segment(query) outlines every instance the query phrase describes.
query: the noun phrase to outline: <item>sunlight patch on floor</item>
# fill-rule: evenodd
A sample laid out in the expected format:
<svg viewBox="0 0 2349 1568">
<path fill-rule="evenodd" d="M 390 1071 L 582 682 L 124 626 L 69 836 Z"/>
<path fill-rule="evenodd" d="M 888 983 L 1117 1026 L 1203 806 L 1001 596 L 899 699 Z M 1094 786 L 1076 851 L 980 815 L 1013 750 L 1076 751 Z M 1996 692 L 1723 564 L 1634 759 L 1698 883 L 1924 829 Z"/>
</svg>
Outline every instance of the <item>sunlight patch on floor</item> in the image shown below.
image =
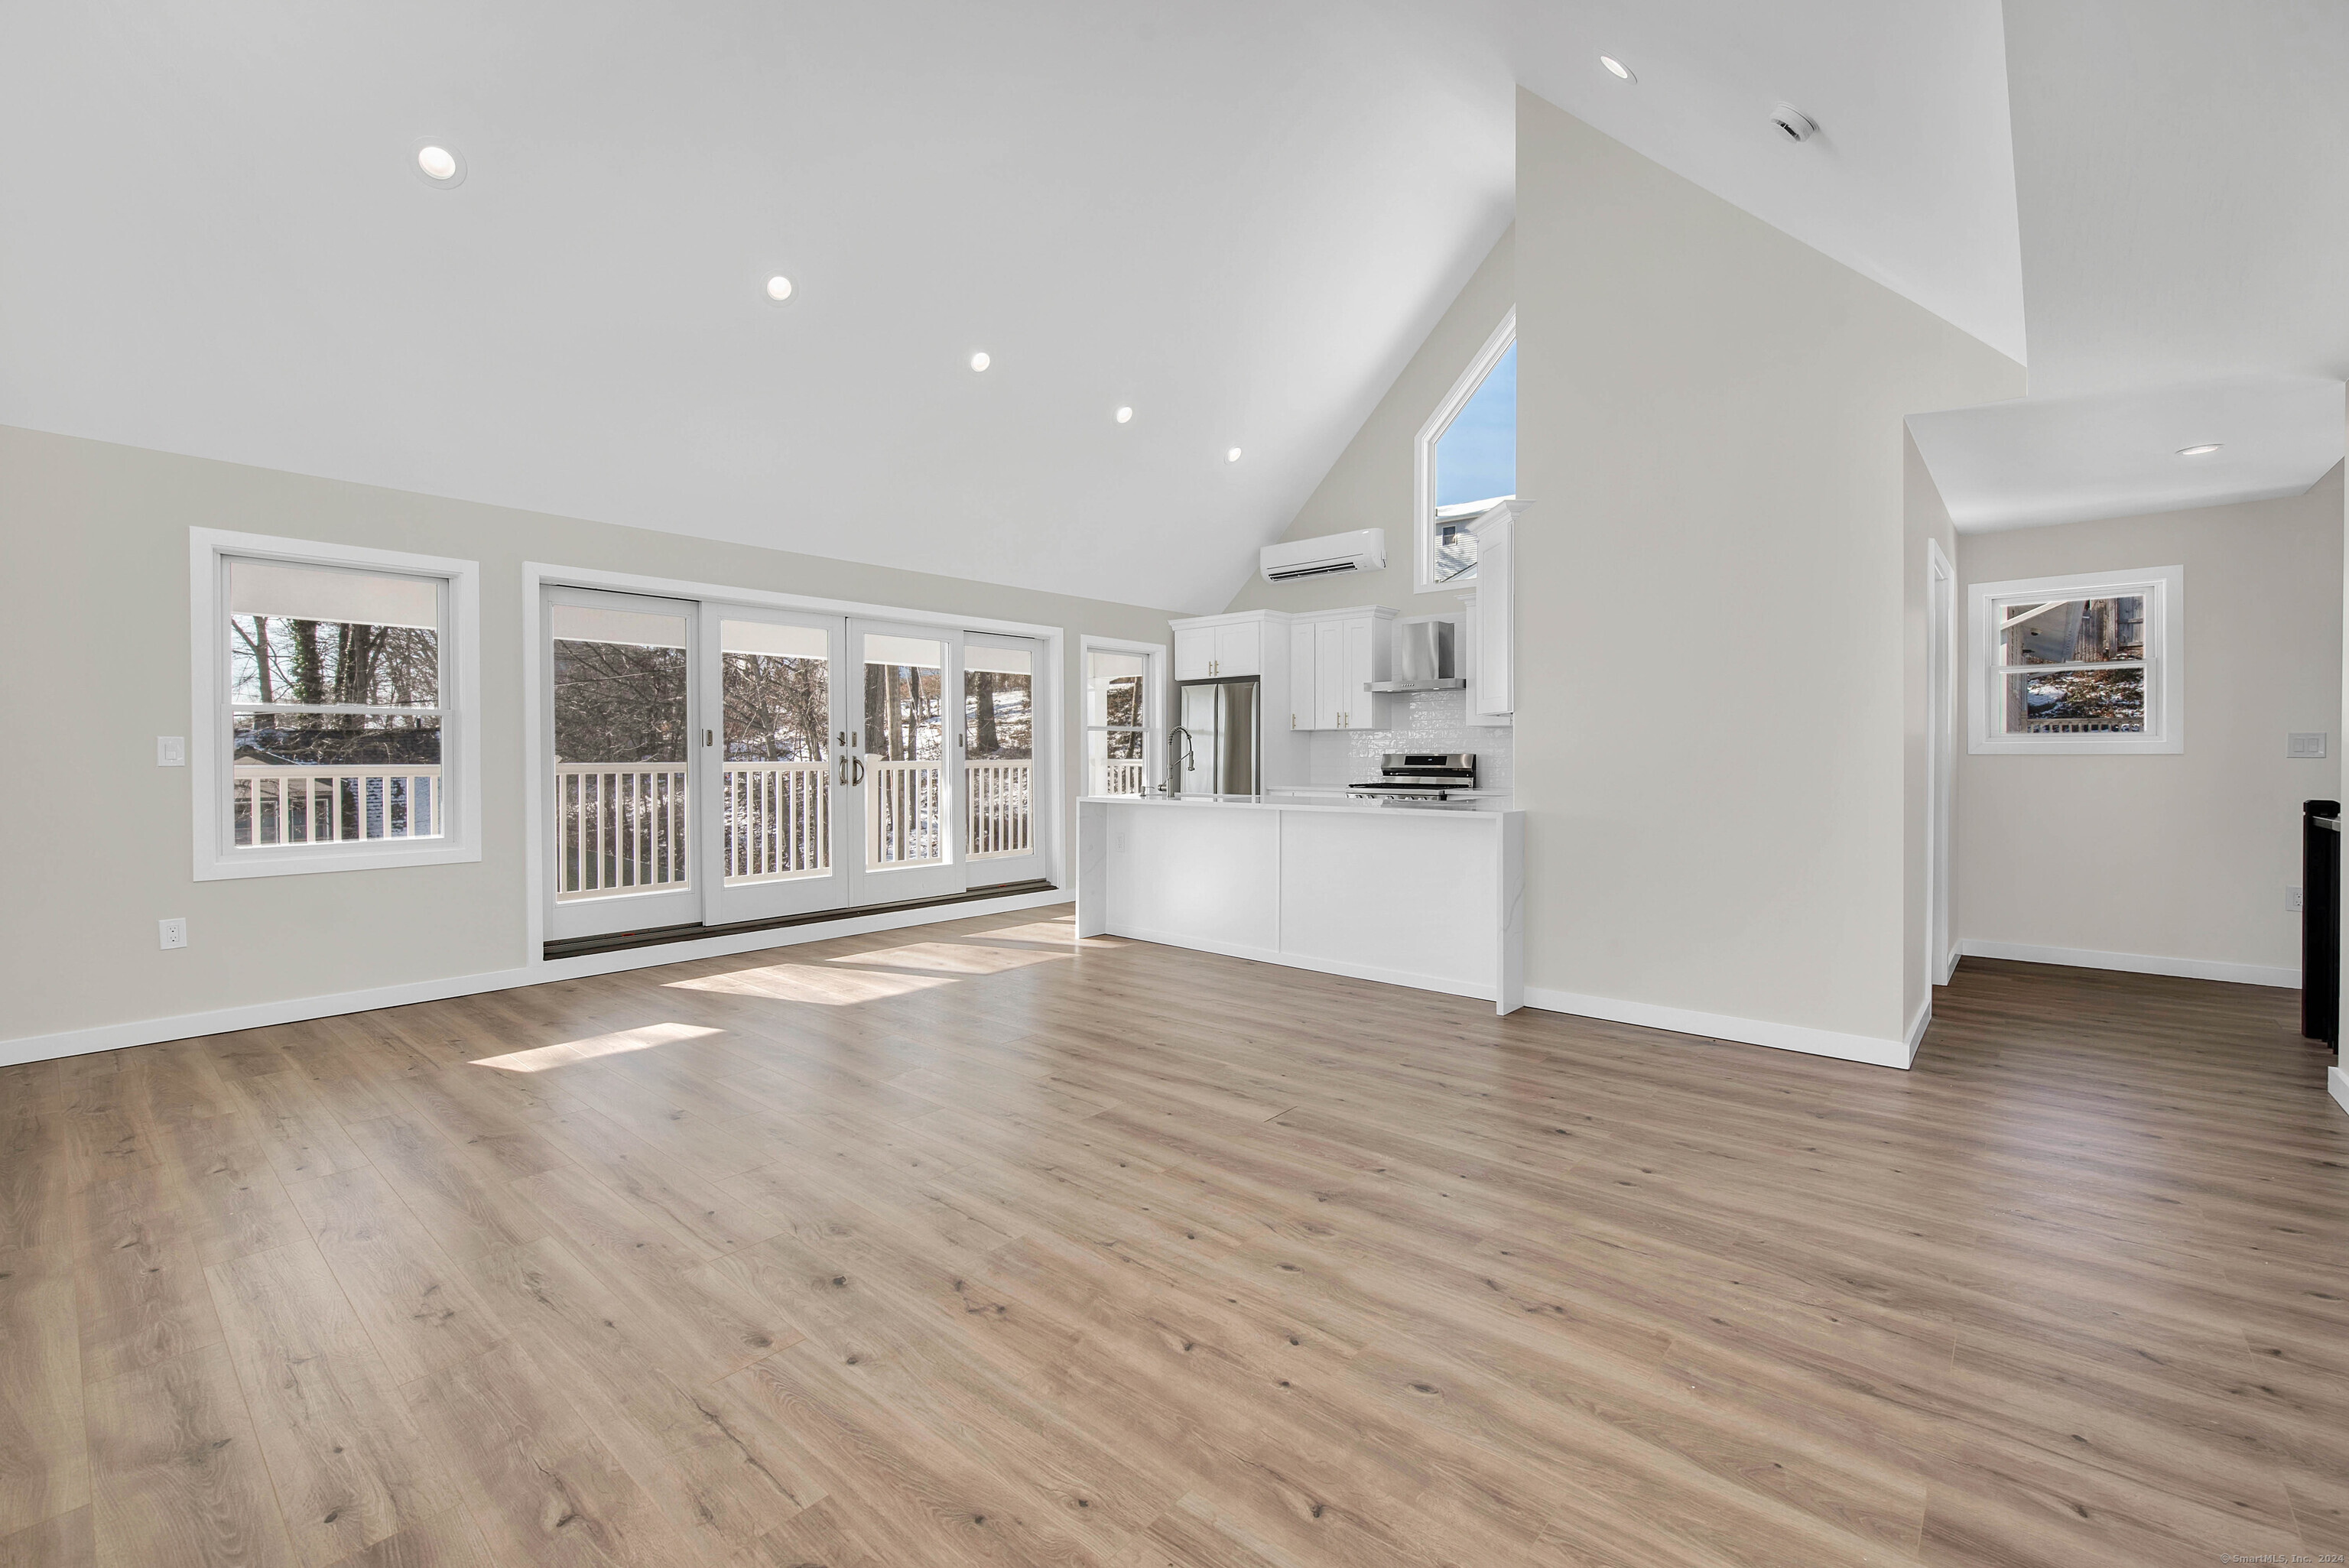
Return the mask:
<svg viewBox="0 0 2349 1568">
<path fill-rule="evenodd" d="M 823 965 L 783 964 L 667 982 L 671 987 L 736 995 L 757 996 L 827 1006 L 848 1006 L 901 995 L 953 982 L 953 976 L 832 968 Z"/>
<path fill-rule="evenodd" d="M 1036 964 L 1066 960 L 1069 952 L 993 946 L 952 942 L 932 941 L 884 949 L 843 954 L 827 961 L 832 965 L 971 975 L 999 973 Z"/>
<path fill-rule="evenodd" d="M 654 1048 L 720 1033 L 716 1028 L 669 1022 L 568 1042 L 564 1042 L 474 1060 L 471 1064 L 508 1071 L 532 1073 L 605 1057 Z"/>
</svg>

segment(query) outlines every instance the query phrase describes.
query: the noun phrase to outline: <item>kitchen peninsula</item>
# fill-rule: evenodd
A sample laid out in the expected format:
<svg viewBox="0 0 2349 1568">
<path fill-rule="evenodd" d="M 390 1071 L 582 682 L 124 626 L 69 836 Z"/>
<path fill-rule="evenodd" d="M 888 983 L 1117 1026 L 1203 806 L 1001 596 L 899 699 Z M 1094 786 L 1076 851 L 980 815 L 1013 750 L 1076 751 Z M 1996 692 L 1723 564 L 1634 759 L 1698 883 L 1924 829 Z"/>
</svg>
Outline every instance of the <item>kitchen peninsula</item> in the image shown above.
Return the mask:
<svg viewBox="0 0 2349 1568">
<path fill-rule="evenodd" d="M 1255 797 L 1088 796 L 1078 800 L 1077 923 L 1080 935 L 1118 935 L 1264 962 L 1492 1000 L 1504 1015 L 1523 1005 L 1523 813 L 1500 801 L 1472 800 L 1440 808 L 1275 792 Z"/>
</svg>

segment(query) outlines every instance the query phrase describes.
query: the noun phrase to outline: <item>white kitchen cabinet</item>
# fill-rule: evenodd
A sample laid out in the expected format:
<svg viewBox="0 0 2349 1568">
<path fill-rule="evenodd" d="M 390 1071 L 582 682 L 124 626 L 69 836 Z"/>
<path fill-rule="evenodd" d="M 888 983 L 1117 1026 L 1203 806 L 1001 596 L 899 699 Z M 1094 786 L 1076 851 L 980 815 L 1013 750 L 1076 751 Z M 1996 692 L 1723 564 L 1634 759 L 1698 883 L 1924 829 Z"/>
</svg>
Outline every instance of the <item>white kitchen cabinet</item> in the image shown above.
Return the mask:
<svg viewBox="0 0 2349 1568">
<path fill-rule="evenodd" d="M 1317 717 L 1315 628 L 1310 622 L 1293 622 L 1288 628 L 1289 649 L 1288 693 L 1290 729 L 1309 730 L 1317 727 Z"/>
<path fill-rule="evenodd" d="M 1373 616 L 1350 617 L 1343 623 L 1344 699 L 1341 704 L 1342 727 L 1383 729 L 1389 727 L 1389 695 L 1367 692 L 1367 684 L 1390 678 L 1391 645 L 1387 626 Z"/>
<path fill-rule="evenodd" d="M 1219 624 L 1215 627 L 1215 647 L 1213 675 L 1217 677 L 1261 676 L 1264 668 L 1263 649 L 1263 624 L 1257 619 Z"/>
<path fill-rule="evenodd" d="M 1344 728 L 1345 674 L 1345 623 L 1337 619 L 1313 622 L 1315 679 L 1314 727 L 1318 729 Z"/>
<path fill-rule="evenodd" d="M 1174 633 L 1175 679 L 1179 681 L 1210 678 L 1216 650 L 1216 628 L 1212 626 L 1177 626 Z"/>
</svg>

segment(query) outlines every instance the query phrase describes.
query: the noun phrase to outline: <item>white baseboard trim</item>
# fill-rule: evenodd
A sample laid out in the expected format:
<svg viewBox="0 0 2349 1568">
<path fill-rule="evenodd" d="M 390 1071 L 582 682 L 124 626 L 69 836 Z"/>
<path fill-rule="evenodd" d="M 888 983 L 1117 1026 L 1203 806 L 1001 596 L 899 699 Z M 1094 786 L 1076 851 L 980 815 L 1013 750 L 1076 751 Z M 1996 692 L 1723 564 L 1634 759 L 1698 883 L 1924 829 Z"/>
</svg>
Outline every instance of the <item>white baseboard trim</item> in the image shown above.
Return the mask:
<svg viewBox="0 0 2349 1568">
<path fill-rule="evenodd" d="M 1922 1039 L 1931 1019 L 1931 1000 L 1929 986 L 1927 996 L 1921 1001 L 1909 1026 L 1906 1038 L 1907 1061 L 1901 1064 L 1905 1067 L 1912 1066 L 1920 1048 Z"/>
<path fill-rule="evenodd" d="M 1531 1007 L 1712 1038 L 1902 1069 L 1911 1066 L 1927 1012 L 1913 1025 L 1908 1041 L 1882 1038 L 1530 986 L 1525 989 L 1525 1003 Z"/>
<path fill-rule="evenodd" d="M 1962 955 L 2298 989 L 2302 978 L 2297 966 L 2278 966 L 2075 949 L 1967 938 L 1959 944 Z"/>
<path fill-rule="evenodd" d="M 1104 934 L 1158 944 L 1187 948 L 1250 961 L 1489 1001 L 1495 999 L 1494 988 L 1411 971 L 1317 958 L 1270 949 L 1163 932 L 1112 925 Z"/>
<path fill-rule="evenodd" d="M 2349 1111 L 2349 1073 L 2345 1073 L 2341 1065 L 2328 1065 L 2327 1071 L 2327 1088 L 2331 1097 L 2345 1111 Z"/>
<path fill-rule="evenodd" d="M 430 979 L 318 996 L 265 1002 L 0 1041 L 0 1067 L 205 1036 L 688 961 L 787 947 L 818 941 L 1068 903 L 1071 894 L 1059 889 L 996 898 L 562 959 L 467 975 Z"/>
</svg>

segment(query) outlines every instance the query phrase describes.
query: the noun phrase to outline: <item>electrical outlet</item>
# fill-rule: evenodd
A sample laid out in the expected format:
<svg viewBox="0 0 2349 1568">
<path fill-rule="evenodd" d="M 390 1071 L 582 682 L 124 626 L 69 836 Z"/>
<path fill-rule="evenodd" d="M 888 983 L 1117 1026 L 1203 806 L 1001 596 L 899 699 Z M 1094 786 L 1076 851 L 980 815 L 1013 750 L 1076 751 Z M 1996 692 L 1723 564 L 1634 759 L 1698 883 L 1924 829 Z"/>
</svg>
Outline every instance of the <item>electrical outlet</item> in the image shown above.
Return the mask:
<svg viewBox="0 0 2349 1568">
<path fill-rule="evenodd" d="M 159 920 L 159 945 L 161 950 L 182 949 L 188 945 L 187 925 L 184 916 Z"/>
<path fill-rule="evenodd" d="M 2288 736 L 2287 757 L 2295 759 L 2324 759 L 2327 754 L 2328 732 L 2289 732 Z"/>
<path fill-rule="evenodd" d="M 157 766 L 161 767 L 179 767 L 186 764 L 184 737 L 167 736 L 157 738 Z"/>
<path fill-rule="evenodd" d="M 2303 907 L 2302 889 L 2299 886 L 2289 886 L 2287 890 L 2287 910 L 2295 913 L 2301 912 Z"/>
<path fill-rule="evenodd" d="M 1129 850 L 1128 837 L 1125 831 L 1120 830 L 1114 836 L 1114 848 L 1116 853 L 1123 854 L 1127 853 Z"/>
</svg>

